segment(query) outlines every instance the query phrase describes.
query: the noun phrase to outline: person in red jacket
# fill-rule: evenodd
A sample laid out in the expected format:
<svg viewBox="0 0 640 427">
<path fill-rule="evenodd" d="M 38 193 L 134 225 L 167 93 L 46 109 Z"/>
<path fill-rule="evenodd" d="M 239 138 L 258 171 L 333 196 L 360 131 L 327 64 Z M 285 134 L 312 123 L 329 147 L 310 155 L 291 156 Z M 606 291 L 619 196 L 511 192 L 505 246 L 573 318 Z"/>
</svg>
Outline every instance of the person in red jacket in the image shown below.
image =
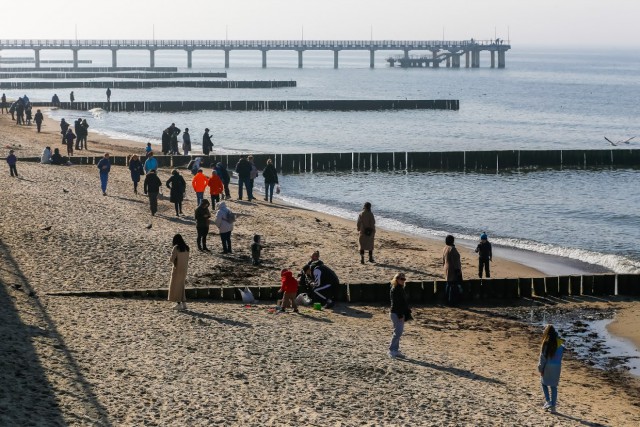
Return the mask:
<svg viewBox="0 0 640 427">
<path fill-rule="evenodd" d="M 196 193 L 197 197 L 197 206 L 199 206 L 203 199 L 203 195 L 205 190 L 208 185 L 209 179 L 208 177 L 204 175 L 202 169 L 198 169 L 196 174 L 192 180 L 192 184 L 193 188 Z"/>
<path fill-rule="evenodd" d="M 286 307 L 287 309 L 290 304 L 293 308 L 293 312 L 297 313 L 299 312 L 298 307 L 295 300 L 297 295 L 298 287 L 298 281 L 293 277 L 293 273 L 287 269 L 283 269 L 281 272 L 281 289 L 278 291 L 283 293 L 282 303 L 281 308 L 281 312 L 286 312 Z"/>
<path fill-rule="evenodd" d="M 208 185 L 210 190 L 211 202 L 211 206 L 212 210 L 215 210 L 215 203 L 220 201 L 220 195 L 224 190 L 224 186 L 222 181 L 218 175 L 215 169 L 214 169 L 210 178 L 209 177 Z"/>
</svg>

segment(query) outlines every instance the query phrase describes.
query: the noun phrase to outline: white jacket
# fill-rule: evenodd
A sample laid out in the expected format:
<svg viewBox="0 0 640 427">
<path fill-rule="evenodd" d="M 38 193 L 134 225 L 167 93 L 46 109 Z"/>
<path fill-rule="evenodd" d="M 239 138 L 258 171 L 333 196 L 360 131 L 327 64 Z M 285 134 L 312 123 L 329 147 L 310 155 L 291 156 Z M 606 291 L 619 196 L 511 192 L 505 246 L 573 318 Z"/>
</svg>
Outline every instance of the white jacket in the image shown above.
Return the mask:
<svg viewBox="0 0 640 427">
<path fill-rule="evenodd" d="M 233 230 L 233 222 L 230 222 L 227 220 L 228 216 L 231 212 L 227 207 L 225 202 L 220 202 L 218 205 L 218 209 L 215 220 L 215 224 L 219 229 L 220 233 L 224 233 L 229 232 Z"/>
</svg>

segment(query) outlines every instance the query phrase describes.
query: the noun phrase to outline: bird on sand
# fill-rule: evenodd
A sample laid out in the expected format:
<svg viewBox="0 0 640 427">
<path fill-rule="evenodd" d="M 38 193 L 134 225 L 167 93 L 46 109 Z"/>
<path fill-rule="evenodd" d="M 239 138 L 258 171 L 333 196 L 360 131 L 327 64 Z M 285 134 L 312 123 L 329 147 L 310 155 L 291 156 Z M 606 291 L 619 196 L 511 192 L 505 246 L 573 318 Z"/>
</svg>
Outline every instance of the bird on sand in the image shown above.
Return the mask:
<svg viewBox="0 0 640 427">
<path fill-rule="evenodd" d="M 63 187 L 63 192 L 66 193 L 70 192 L 68 191 L 70 190 L 68 190 L 64 188 Z"/>
<path fill-rule="evenodd" d="M 50 231 L 52 228 L 52 226 L 46 226 L 41 228 L 43 229 L 41 230 L 46 231 Z"/>
<path fill-rule="evenodd" d="M 317 222 L 321 222 L 321 220 L 319 218 L 315 217 L 315 221 Z"/>
<path fill-rule="evenodd" d="M 152 224 L 150 222 L 146 227 L 147 229 L 151 229 L 152 228 Z"/>
</svg>

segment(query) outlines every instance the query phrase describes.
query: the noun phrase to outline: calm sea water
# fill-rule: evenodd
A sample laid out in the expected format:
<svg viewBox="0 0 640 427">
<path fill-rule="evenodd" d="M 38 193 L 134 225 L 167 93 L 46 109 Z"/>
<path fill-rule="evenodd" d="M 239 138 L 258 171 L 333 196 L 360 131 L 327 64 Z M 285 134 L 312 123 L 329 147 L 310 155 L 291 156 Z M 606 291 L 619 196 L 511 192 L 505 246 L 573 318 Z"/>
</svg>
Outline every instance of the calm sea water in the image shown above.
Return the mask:
<svg viewBox="0 0 640 427">
<path fill-rule="evenodd" d="M 181 128 L 189 127 L 197 144 L 205 127 L 212 129 L 216 149 L 226 152 L 245 151 L 282 153 L 301 152 L 494 150 L 499 149 L 593 149 L 608 148 L 604 135 L 616 141 L 638 135 L 629 147 L 640 147 L 640 80 L 640 52 L 636 52 L 514 49 L 507 54 L 507 69 L 392 69 L 385 66 L 383 53 L 377 53 L 376 69 L 368 69 L 368 54 L 341 52 L 340 69 L 334 71 L 332 53 L 305 53 L 305 68 L 299 70 L 295 53 L 269 53 L 268 69 L 260 69 L 260 53 L 232 53 L 228 80 L 297 80 L 297 88 L 252 90 L 182 89 L 113 90 L 112 101 L 143 100 L 348 99 L 382 98 L 387 99 L 460 99 L 460 111 L 326 112 L 206 112 L 162 113 L 53 112 L 54 118 L 89 117 L 91 130 L 142 141 L 159 142 L 161 131 L 173 121 Z M 294 203 L 353 219 L 364 201 L 371 201 L 381 226 L 427 236 L 440 236 L 450 233 L 473 240 L 483 230 L 499 245 L 579 260 L 617 272 L 640 272 L 640 170 L 569 171 L 481 174 L 469 173 L 360 173 L 292 175 L 282 178 L 283 198 Z M 222 55 L 214 53 L 195 53 L 193 71 L 222 71 Z M 185 66 L 186 53 L 170 52 L 156 55 L 157 66 Z M 148 65 L 148 53 L 119 53 L 119 66 Z M 104 90 L 74 90 L 77 100 L 105 100 Z M 50 100 L 53 91 L 28 91 L 31 100 Z M 110 66 L 110 55 L 95 54 L 93 65 Z M 58 91 L 62 99 L 68 98 L 68 90 Z M 489 56 L 480 58 L 484 67 L 489 63 Z M 24 94 L 6 92 L 11 98 Z"/>
</svg>

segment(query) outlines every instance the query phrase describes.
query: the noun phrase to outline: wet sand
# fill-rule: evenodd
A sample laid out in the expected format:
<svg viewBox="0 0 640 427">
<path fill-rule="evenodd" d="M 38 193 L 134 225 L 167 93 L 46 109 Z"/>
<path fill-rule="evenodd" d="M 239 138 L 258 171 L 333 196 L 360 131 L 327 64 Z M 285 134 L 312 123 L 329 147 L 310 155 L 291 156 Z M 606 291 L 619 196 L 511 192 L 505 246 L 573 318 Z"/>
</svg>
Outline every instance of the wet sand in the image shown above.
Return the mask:
<svg viewBox="0 0 640 427">
<path fill-rule="evenodd" d="M 188 217 L 176 218 L 169 201 L 162 197 L 159 215 L 152 219 L 145 196 L 133 194 L 128 169 L 113 167 L 106 198 L 101 195 L 96 166 L 57 167 L 18 162 L 21 179 L 9 178 L 6 163 L 1 174 L 0 295 L 0 383 L 11 386 L 11 393 L 0 391 L 0 425 L 315 425 L 590 425 L 633 426 L 640 424 L 640 382 L 623 373 L 598 370 L 568 354 L 564 364 L 557 416 L 544 412 L 536 369 L 539 329 L 491 308 L 430 306 L 415 308 L 415 321 L 408 324 L 401 345 L 407 360 L 390 360 L 386 355 L 391 329 L 387 307 L 339 304 L 334 310 L 315 311 L 304 307 L 301 314 L 272 315 L 269 302 L 255 306 L 207 301 L 188 302 L 189 311 L 175 312 L 168 301 L 47 296 L 57 290 L 148 288 L 168 286 L 171 236 L 180 231 L 192 247 L 187 285 L 196 287 L 214 284 L 236 286 L 276 285 L 281 267 L 300 268 L 314 249 L 320 249 L 324 261 L 347 283 L 388 281 L 396 271 L 404 271 L 411 280 L 442 278 L 440 262 L 442 243 L 379 230 L 376 236 L 376 264 L 359 264 L 355 223 L 282 204 L 229 202 L 239 217 L 232 237 L 235 254 L 223 257 L 215 226 L 209 238 L 212 255 L 195 251 L 194 194 L 189 189 L 184 210 Z M 18 157 L 39 155 L 45 145 L 63 147 L 51 122 L 39 136 L 33 127 L 17 127 L 0 115 L 0 147 L 19 143 Z M 89 146 L 92 153 L 142 151 L 143 145 L 109 140 L 89 133 Z M 496 278 L 541 275 L 540 271 L 498 257 L 492 267 Z M 249 246 L 254 232 L 268 237 L 262 267 L 251 266 Z M 473 277 L 476 266 L 475 253 L 462 249 L 465 276 Z M 637 305 L 633 302 L 615 302 L 620 312 Z M 162 170 L 160 176 L 164 183 L 169 172 Z"/>
</svg>

